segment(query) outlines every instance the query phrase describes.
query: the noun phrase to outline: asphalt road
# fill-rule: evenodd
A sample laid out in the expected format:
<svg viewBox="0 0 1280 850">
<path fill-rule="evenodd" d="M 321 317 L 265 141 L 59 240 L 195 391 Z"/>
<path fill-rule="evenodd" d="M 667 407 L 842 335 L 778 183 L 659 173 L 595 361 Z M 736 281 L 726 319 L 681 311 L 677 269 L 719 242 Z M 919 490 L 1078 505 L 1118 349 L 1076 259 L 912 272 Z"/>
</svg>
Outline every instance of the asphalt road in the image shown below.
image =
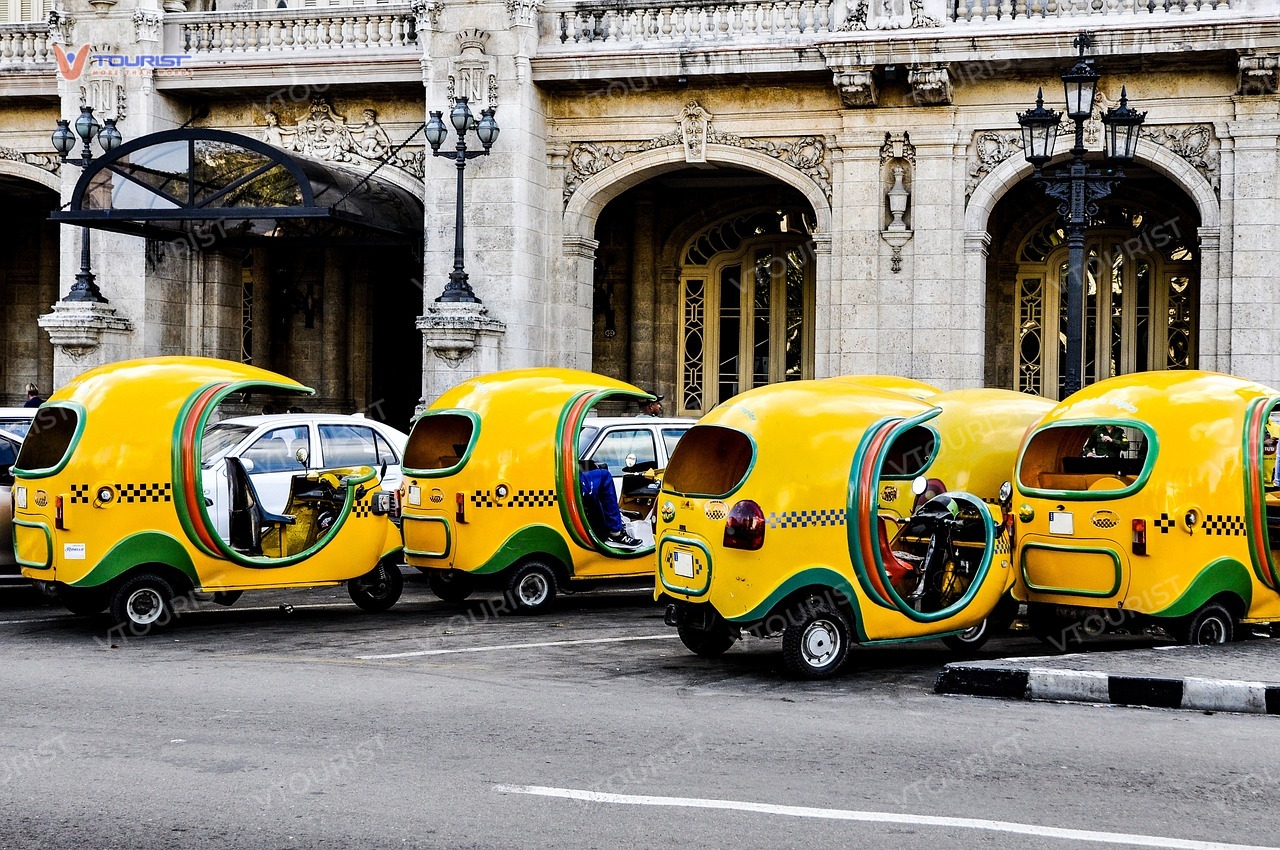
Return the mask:
<svg viewBox="0 0 1280 850">
<path fill-rule="evenodd" d="M 0 589 L 0 848 L 483 848 L 1090 847 L 1145 846 L 1202 848 L 1216 842 L 1280 845 L 1280 723 L 1269 717 L 997 701 L 932 695 L 932 679 L 951 655 L 939 642 L 858 651 L 843 676 L 824 683 L 798 683 L 783 679 L 778 641 L 749 641 L 715 661 L 686 652 L 645 592 L 589 594 L 565 599 L 556 613 L 540 618 L 496 616 L 483 598 L 460 608 L 437 601 L 420 581 L 410 581 L 400 605 L 382 616 L 359 612 L 341 589 L 246 595 L 235 608 L 202 607 L 165 634 L 126 640 L 100 623 L 44 605 L 27 590 Z M 1039 643 L 1016 634 L 990 643 L 989 657 L 1040 653 Z"/>
</svg>

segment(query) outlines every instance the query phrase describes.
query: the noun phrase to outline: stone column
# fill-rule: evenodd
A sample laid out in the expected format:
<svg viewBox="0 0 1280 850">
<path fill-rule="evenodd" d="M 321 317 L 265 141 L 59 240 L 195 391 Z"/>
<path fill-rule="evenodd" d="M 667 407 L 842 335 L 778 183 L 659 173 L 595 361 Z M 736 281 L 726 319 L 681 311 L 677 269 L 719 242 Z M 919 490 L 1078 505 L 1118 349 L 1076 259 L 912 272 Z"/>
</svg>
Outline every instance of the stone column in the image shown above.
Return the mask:
<svg viewBox="0 0 1280 850">
<path fill-rule="evenodd" d="M 898 276 L 888 274 L 888 264 L 879 262 L 879 252 L 888 249 L 878 235 L 883 227 L 882 196 L 879 185 L 879 156 L 876 148 L 869 145 L 865 127 L 859 126 L 864 119 L 862 113 L 846 113 L 846 130 L 835 141 L 842 154 L 833 167 L 833 224 L 831 260 L 827 274 L 817 274 L 815 374 L 822 376 L 900 371 L 906 375 L 911 330 L 910 273 Z"/>
<path fill-rule="evenodd" d="M 637 199 L 635 209 L 631 271 L 630 382 L 645 389 L 654 386 L 657 378 L 656 363 L 656 347 L 658 335 L 671 333 L 669 328 L 659 329 L 657 321 L 657 263 L 654 224 L 655 201 L 651 194 Z"/>
<path fill-rule="evenodd" d="M 1230 373 L 1274 386 L 1280 379 L 1280 331 L 1277 327 L 1280 299 L 1275 285 L 1277 246 L 1280 242 L 1280 210 L 1277 203 L 1276 176 L 1280 169 L 1280 105 L 1274 97 L 1242 96 L 1235 98 L 1237 120 L 1227 123 L 1234 144 L 1233 168 L 1229 199 L 1224 185 L 1224 205 L 1231 208 L 1231 264 Z"/>
<path fill-rule="evenodd" d="M 1225 329 L 1219 325 L 1224 318 L 1229 319 L 1229 309 L 1219 309 L 1230 304 L 1230 287 L 1220 276 L 1220 227 L 1201 227 L 1197 229 L 1200 265 L 1199 328 L 1197 343 L 1199 368 L 1212 371 L 1229 371 L 1230 347 L 1230 324 Z"/>
<path fill-rule="evenodd" d="M 352 318 L 349 314 L 348 281 L 348 267 L 342 260 L 342 253 L 335 249 L 326 250 L 321 302 L 321 338 L 318 343 L 323 363 L 321 385 L 316 388 L 326 409 L 346 411 L 354 405 L 348 382 L 348 329 Z"/>
</svg>

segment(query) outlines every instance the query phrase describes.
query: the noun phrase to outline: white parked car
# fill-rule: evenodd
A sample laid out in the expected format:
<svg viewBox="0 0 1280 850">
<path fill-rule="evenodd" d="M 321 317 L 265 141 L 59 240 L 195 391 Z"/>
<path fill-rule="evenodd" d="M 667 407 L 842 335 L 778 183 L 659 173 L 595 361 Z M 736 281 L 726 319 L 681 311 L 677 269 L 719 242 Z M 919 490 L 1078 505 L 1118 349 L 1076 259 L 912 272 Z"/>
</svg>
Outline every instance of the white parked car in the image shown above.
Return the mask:
<svg viewBox="0 0 1280 850">
<path fill-rule="evenodd" d="M 207 428 L 202 438 L 203 493 L 220 536 L 229 540 L 230 491 L 227 478 L 226 457 L 240 457 L 266 512 L 284 513 L 293 476 L 313 471 L 366 465 L 378 471 L 385 462 L 387 469 L 381 489 L 397 491 L 401 482 L 401 461 L 408 436 L 399 430 L 356 414 L 278 414 L 228 418 Z"/>
<path fill-rule="evenodd" d="M 26 437 L 38 408 L 13 407 L 15 408 L 0 408 L 0 430 L 16 436 L 20 441 Z"/>
<path fill-rule="evenodd" d="M 678 441 L 695 424 L 695 420 L 686 418 L 638 416 L 634 417 L 587 417 L 579 433 L 578 446 L 579 457 L 609 468 L 619 495 L 623 495 L 624 470 L 632 469 L 641 473 L 647 469 L 665 469 Z"/>
<path fill-rule="evenodd" d="M 16 563 L 13 542 L 13 520 L 12 487 L 15 481 L 11 471 L 21 446 L 22 436 L 16 435 L 0 424 L 0 577 L 7 581 L 12 578 L 21 578 L 20 570 Z"/>
</svg>

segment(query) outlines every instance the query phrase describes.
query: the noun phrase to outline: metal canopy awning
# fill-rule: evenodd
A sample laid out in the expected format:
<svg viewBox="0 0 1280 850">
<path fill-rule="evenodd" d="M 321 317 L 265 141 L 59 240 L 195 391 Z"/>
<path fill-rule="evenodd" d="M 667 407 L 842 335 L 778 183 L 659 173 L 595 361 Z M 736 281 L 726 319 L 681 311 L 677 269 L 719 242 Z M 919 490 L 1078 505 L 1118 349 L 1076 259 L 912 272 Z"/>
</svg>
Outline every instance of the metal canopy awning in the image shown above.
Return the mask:
<svg viewBox="0 0 1280 850">
<path fill-rule="evenodd" d="M 148 135 L 125 144 L 93 161 L 80 177 L 67 209 L 53 212 L 51 220 L 159 239 L 192 239 L 200 246 L 260 239 L 300 239 L 363 244 L 422 244 L 423 214 L 421 203 L 405 190 L 375 175 L 361 175 L 333 165 L 292 155 L 269 144 L 239 134 L 211 129 L 177 129 Z"/>
</svg>

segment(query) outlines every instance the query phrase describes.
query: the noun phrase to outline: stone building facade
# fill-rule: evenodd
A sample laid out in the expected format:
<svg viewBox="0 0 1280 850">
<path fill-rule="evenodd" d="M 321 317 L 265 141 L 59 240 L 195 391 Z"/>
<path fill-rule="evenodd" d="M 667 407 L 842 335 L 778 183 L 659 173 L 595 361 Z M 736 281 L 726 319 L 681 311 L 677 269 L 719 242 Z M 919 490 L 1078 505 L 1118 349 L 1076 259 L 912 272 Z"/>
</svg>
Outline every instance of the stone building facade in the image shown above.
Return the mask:
<svg viewBox="0 0 1280 850">
<path fill-rule="evenodd" d="M 1272 0 L 773 0 L 709 3 L 412 0 L 52 0 L 0 0 L 0 294 L 6 350 L 0 392 L 13 403 L 28 379 L 48 387 L 99 361 L 186 352 L 245 360 L 290 374 L 318 389 L 314 409 L 364 409 L 402 424 L 416 404 L 479 372 L 537 364 L 595 369 L 666 393 L 669 410 L 694 415 L 758 383 L 849 373 L 896 373 L 951 386 L 987 385 L 1058 395 L 1066 256 L 1061 220 L 1024 159 L 1016 117 L 1043 87 L 1047 104 L 1062 109 L 1059 73 L 1073 62 L 1080 33 L 1102 81 L 1085 140 L 1101 159 L 1100 114 L 1122 96 L 1147 114 L 1136 162 L 1091 218 L 1086 308 L 1086 379 L 1145 369 L 1204 367 L 1280 385 L 1280 295 L 1269 263 L 1280 254 L 1280 10 Z M 54 210 L 76 212 L 78 169 L 51 154 L 49 131 L 88 105 L 136 144 L 130 173 L 93 197 L 100 218 L 124 202 L 126 182 L 155 185 L 166 159 L 142 141 L 175 128 L 232 132 L 356 189 L 423 224 L 388 239 L 307 229 L 230 227 L 220 211 L 173 229 L 150 228 L 138 213 L 127 228 L 50 223 Z M 502 132 L 490 155 L 470 159 L 464 172 L 466 269 L 481 303 L 436 303 L 454 262 L 455 168 L 424 145 L 423 120 L 465 94 L 475 112 L 493 107 Z M 105 304 L 66 301 L 86 231 Z"/>
</svg>

